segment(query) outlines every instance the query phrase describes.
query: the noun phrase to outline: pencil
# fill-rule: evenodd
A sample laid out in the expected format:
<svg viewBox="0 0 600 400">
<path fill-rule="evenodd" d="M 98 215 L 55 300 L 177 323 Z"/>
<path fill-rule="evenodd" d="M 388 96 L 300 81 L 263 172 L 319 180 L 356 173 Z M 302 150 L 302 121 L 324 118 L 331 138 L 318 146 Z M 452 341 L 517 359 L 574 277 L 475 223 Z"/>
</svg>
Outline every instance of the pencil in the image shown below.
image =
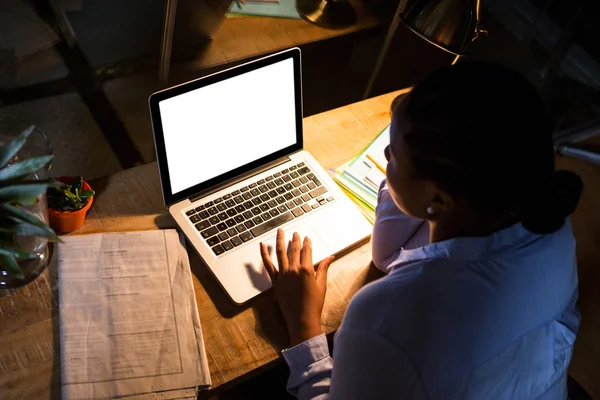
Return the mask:
<svg viewBox="0 0 600 400">
<path fill-rule="evenodd" d="M 366 156 L 370 161 L 374 163 L 374 164 L 382 173 L 386 174 L 386 170 L 370 155 L 368 153 Z"/>
</svg>

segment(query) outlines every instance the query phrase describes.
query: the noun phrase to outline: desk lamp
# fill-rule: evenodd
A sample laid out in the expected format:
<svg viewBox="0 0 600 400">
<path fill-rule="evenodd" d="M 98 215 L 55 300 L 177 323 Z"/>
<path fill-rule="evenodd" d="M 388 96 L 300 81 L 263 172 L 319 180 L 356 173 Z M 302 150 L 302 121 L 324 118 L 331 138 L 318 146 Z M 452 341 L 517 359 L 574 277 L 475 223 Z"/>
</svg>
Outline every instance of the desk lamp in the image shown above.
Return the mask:
<svg viewBox="0 0 600 400">
<path fill-rule="evenodd" d="M 373 72 L 366 89 L 363 98 L 369 97 L 372 88 L 398 26 L 401 22 L 413 32 L 430 43 L 456 56 L 454 63 L 465 53 L 470 43 L 476 39 L 480 33 L 487 33 L 479 26 L 479 0 L 400 0 L 396 11 L 387 33 Z"/>
</svg>

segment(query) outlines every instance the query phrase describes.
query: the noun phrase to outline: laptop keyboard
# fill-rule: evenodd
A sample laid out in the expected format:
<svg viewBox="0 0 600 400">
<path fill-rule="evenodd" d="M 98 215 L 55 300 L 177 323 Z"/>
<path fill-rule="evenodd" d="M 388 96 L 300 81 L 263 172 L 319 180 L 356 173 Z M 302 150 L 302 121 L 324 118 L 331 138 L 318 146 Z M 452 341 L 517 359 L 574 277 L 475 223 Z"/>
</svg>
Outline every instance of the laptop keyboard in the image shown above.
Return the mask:
<svg viewBox="0 0 600 400">
<path fill-rule="evenodd" d="M 282 170 L 274 174 L 192 209 L 186 211 L 186 215 L 216 255 L 222 254 L 244 243 L 262 235 L 335 199 L 331 196 L 327 196 L 327 189 L 307 166 L 303 162 Z"/>
</svg>

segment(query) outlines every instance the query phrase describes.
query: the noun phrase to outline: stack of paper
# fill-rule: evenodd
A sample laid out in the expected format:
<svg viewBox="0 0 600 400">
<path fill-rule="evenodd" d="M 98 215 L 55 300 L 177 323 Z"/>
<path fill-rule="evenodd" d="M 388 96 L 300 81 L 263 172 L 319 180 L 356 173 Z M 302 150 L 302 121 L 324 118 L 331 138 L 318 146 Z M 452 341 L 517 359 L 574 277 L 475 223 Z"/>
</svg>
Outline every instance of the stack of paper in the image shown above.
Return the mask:
<svg viewBox="0 0 600 400">
<path fill-rule="evenodd" d="M 377 195 L 379 186 L 385 178 L 385 169 L 387 165 L 387 161 L 384 154 L 384 149 L 389 143 L 389 125 L 364 149 L 358 155 L 348 162 L 336 169 L 329 170 L 331 176 L 342 189 L 357 205 L 361 211 L 372 224 L 375 220 L 375 209 L 377 202 Z"/>
<path fill-rule="evenodd" d="M 63 243 L 58 245 L 59 278 L 60 344 L 63 399 L 94 399 L 123 398 L 140 400 L 151 399 L 194 399 L 198 388 L 206 388 L 211 384 L 187 253 L 176 230 L 153 231 L 97 234 L 63 237 Z"/>
</svg>

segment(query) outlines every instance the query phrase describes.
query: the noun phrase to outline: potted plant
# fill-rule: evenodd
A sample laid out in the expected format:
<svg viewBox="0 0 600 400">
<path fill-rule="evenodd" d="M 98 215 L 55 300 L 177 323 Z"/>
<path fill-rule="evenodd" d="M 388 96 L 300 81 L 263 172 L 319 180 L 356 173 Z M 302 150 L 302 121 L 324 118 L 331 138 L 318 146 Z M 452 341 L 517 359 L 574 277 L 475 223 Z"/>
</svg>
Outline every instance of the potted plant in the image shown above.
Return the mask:
<svg viewBox="0 0 600 400">
<path fill-rule="evenodd" d="M 1 145 L 0 150 L 0 293 L 2 294 L 25 284 L 35 279 L 45 268 L 48 262 L 47 240 L 58 240 L 56 233 L 43 222 L 47 217 L 44 196 L 51 182 L 35 179 L 37 172 L 48 164 L 53 159 L 51 155 L 27 158 L 18 155 L 30 135 L 35 130 L 35 126 L 30 126 L 15 139 Z"/>
<path fill-rule="evenodd" d="M 87 182 L 85 182 L 81 176 L 63 176 L 56 178 L 58 185 L 48 188 L 48 203 L 50 220 L 50 224 L 55 231 L 67 233 L 71 232 L 79 228 L 83 225 L 87 213 L 93 202 L 93 197 L 95 193 Z"/>
</svg>

